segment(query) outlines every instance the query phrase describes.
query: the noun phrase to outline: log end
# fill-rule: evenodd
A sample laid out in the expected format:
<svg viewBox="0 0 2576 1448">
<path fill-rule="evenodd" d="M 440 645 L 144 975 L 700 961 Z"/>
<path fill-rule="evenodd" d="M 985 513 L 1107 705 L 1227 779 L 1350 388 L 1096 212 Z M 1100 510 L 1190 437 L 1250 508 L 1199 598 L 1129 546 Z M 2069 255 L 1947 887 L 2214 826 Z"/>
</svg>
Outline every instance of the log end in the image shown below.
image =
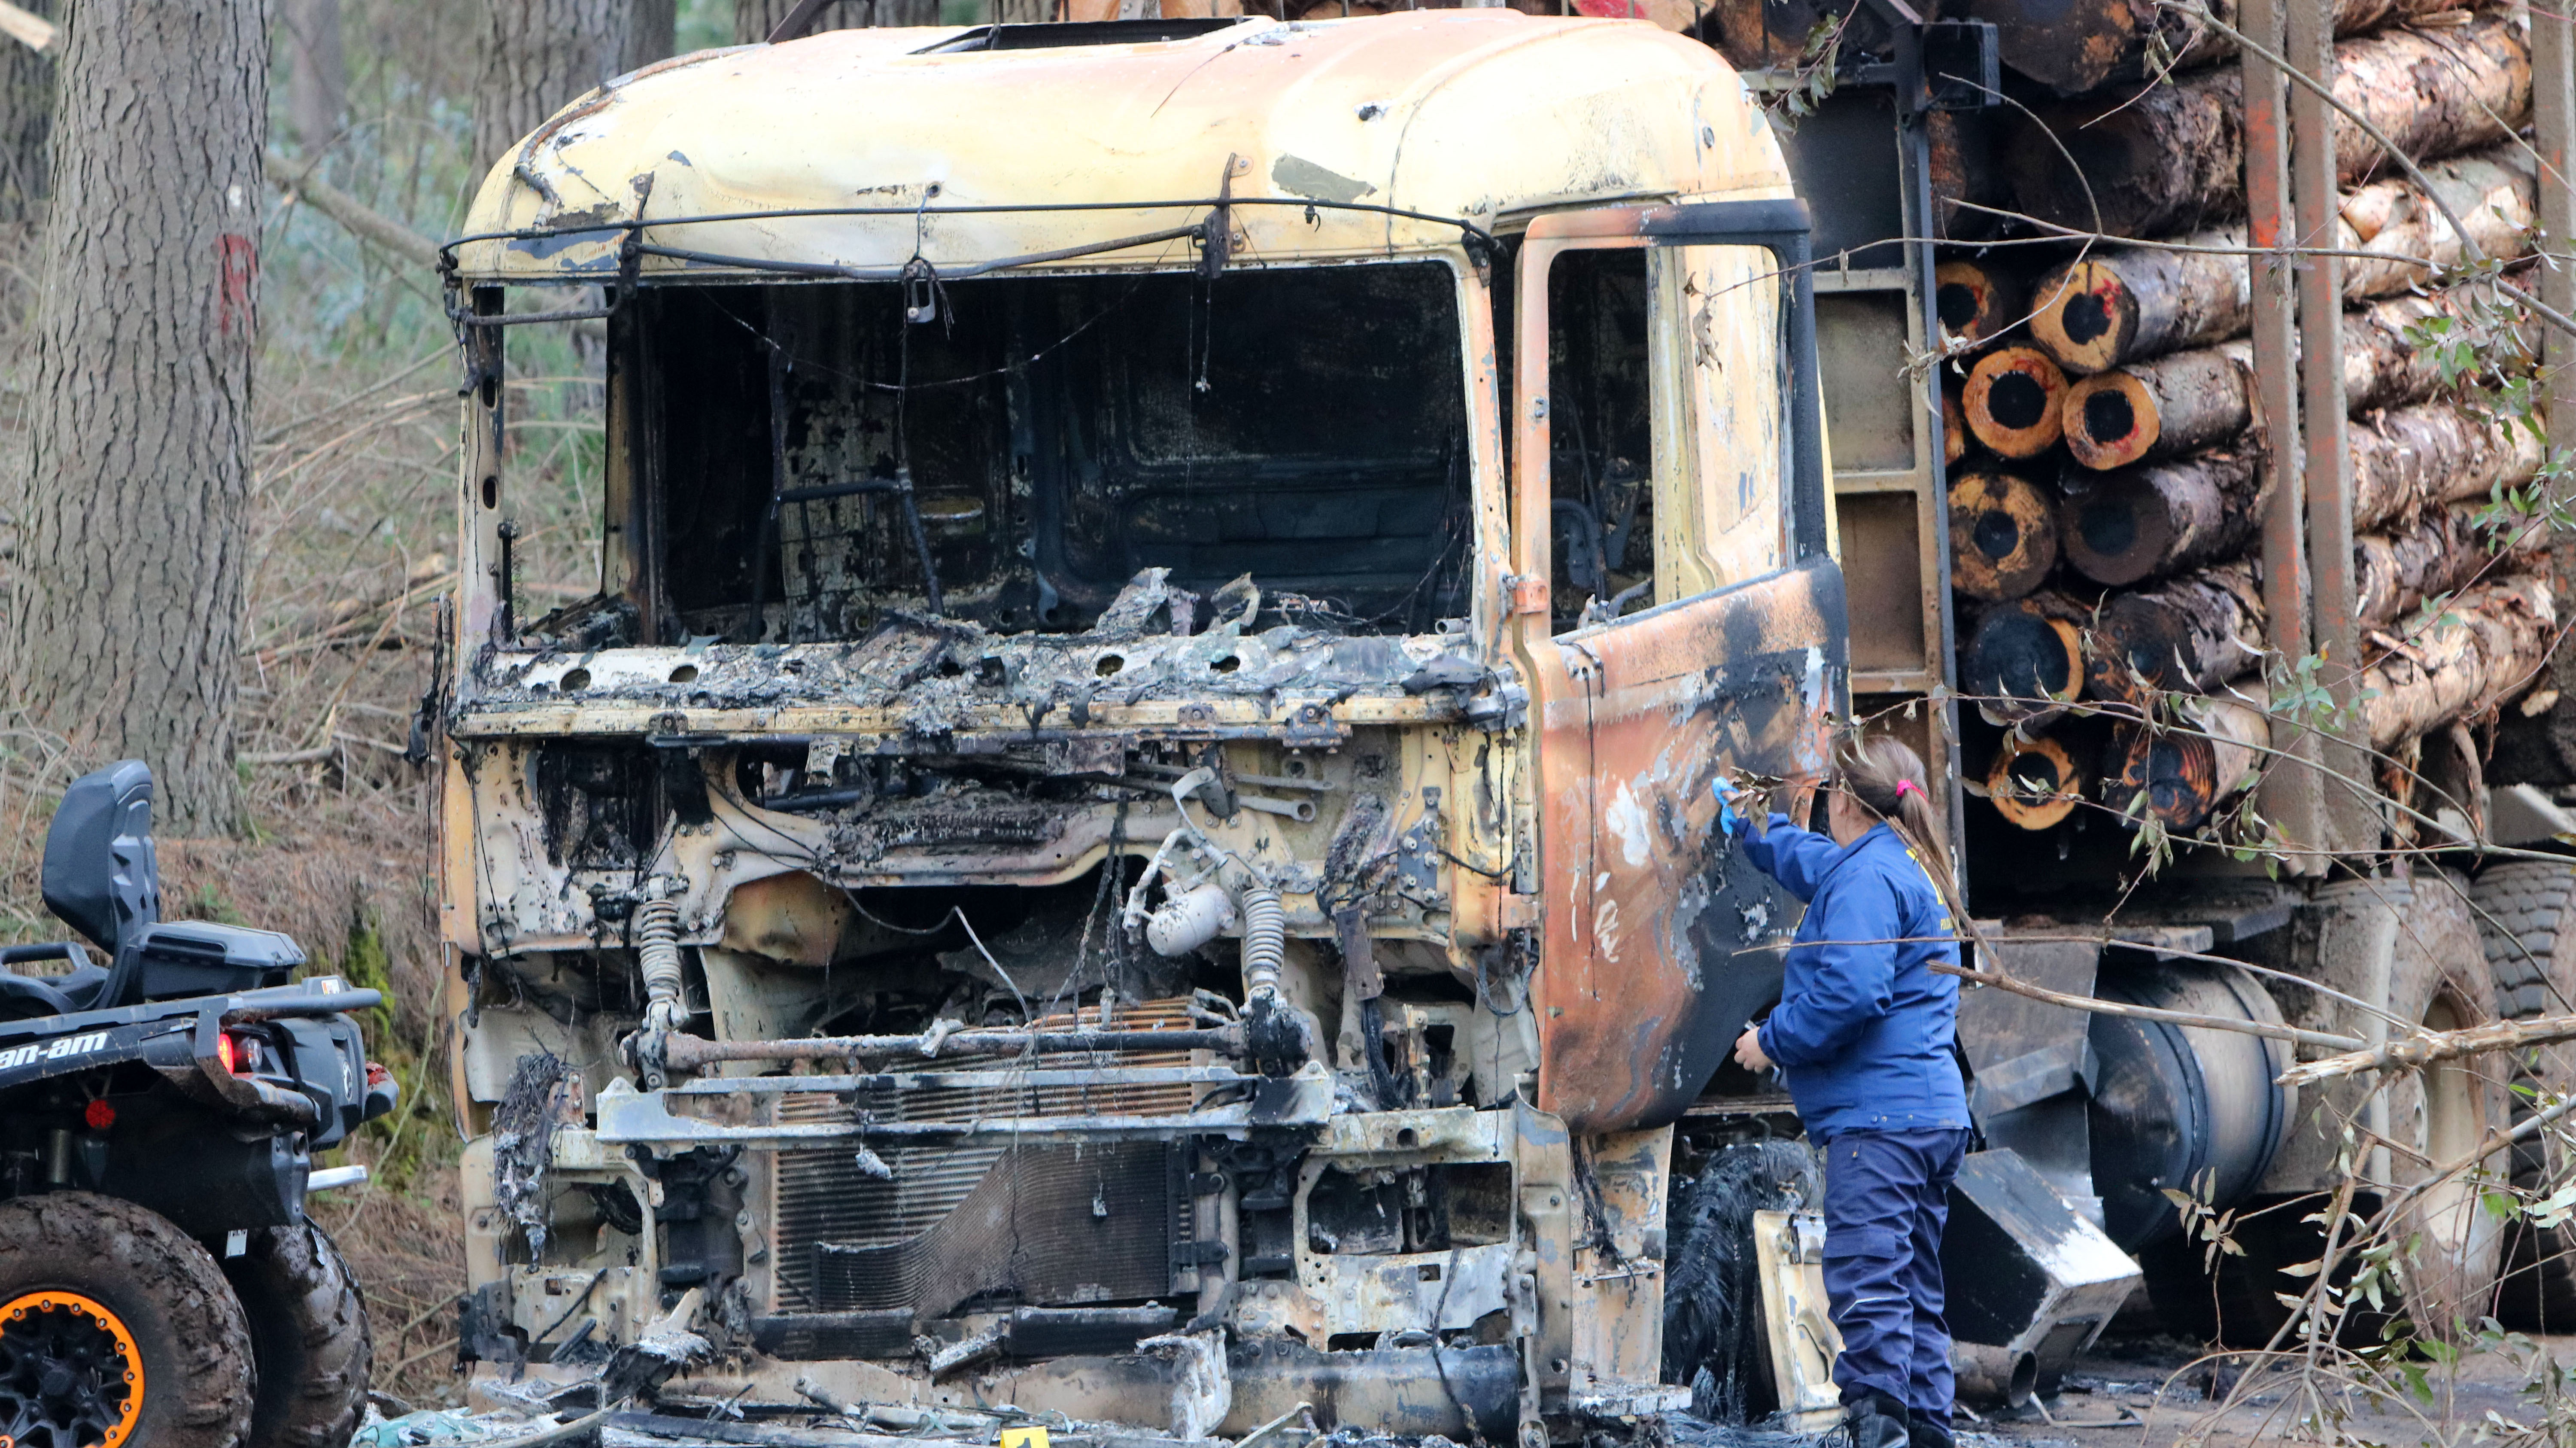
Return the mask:
<svg viewBox="0 0 2576 1448">
<path fill-rule="evenodd" d="M 2062 406 L 2068 388 L 2064 372 L 2047 355 L 2028 345 L 1999 348 L 1980 360 L 1971 371 L 1962 400 L 1970 428 L 1979 441 L 2004 458 L 2032 458 L 2054 446 L 2062 438 Z"/>
<path fill-rule="evenodd" d="M 2125 726 L 2113 738 L 2120 769 L 2118 788 L 2106 802 L 2124 811 L 2142 790 L 2147 797 L 2146 811 L 2169 830 L 2197 829 L 2221 797 L 2221 782 L 2215 776 L 2215 751 L 2207 739 L 2181 732 Z"/>
<path fill-rule="evenodd" d="M 2068 448 L 2080 465 L 2101 471 L 2126 466 L 2145 457 L 2159 439 L 2161 418 L 2154 396 L 2139 378 L 2116 369 L 2082 378 L 2070 387 L 2062 409 L 2062 425 Z"/>
<path fill-rule="evenodd" d="M 1965 457 L 1972 439 L 1962 402 L 1962 384 L 1946 378 L 1942 387 L 1943 449 L 1945 466 L 1955 465 Z"/>
<path fill-rule="evenodd" d="M 2026 600 L 1989 611 L 1979 622 L 1961 661 L 1961 685 L 1987 716 L 2003 723 L 2048 712 L 2082 694 L 2086 680 L 2082 647 L 2076 628 L 2065 620 L 2049 616 Z"/>
<path fill-rule="evenodd" d="M 2010 274 L 1983 262 L 1955 258 L 1938 264 L 1935 275 L 1935 306 L 1946 344 L 1975 347 L 1997 338 L 2020 320 L 2021 291 Z"/>
<path fill-rule="evenodd" d="M 2037 589 L 2057 564 L 2059 553 L 2058 527 L 2052 502 L 2039 485 L 2007 473 L 1977 469 L 1960 475 L 1949 490 L 1953 587 L 1971 597 L 1992 601 L 2018 599 Z"/>
<path fill-rule="evenodd" d="M 2138 303 L 2116 271 L 2099 261 L 2085 260 L 2058 268 L 2039 284 L 2030 325 L 2031 340 L 2065 370 L 2079 374 L 2099 373 L 2120 364 L 2134 341 L 2138 325 Z"/>
<path fill-rule="evenodd" d="M 2041 736 L 2026 739 L 2009 733 L 1987 776 L 1989 799 L 2003 818 L 2023 830 L 2045 830 L 2064 820 L 2082 800 L 2085 778 L 2069 752 L 2053 738 Z"/>
<path fill-rule="evenodd" d="M 2155 574 L 2173 541 L 2172 521 L 2155 490 L 2132 473 L 2068 477 L 2058 516 L 2059 545 L 2065 560 L 2086 578 L 2114 587 L 2137 583 Z"/>
</svg>

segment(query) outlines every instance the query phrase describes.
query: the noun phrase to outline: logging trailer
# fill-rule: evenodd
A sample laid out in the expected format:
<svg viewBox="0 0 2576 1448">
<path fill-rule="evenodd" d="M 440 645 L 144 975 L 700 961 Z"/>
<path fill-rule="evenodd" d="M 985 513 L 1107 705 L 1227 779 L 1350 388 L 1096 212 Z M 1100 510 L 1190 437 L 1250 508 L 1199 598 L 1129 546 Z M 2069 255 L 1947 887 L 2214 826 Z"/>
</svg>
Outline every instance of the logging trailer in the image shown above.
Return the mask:
<svg viewBox="0 0 2576 1448">
<path fill-rule="evenodd" d="M 1979 220 L 2023 94 L 2084 105 L 2127 71 L 2060 75 L 2071 22 L 1865 0 L 1820 55 L 1794 2 L 1637 11 L 1660 24 L 1474 7 L 1303 21 L 1234 15 L 797 33 L 648 66 L 569 105 L 494 166 L 444 267 L 465 368 L 453 652 L 422 710 L 440 740 L 442 900 L 471 1267 L 459 1338 L 482 1383 L 581 1393 L 616 1349 L 697 1334 L 649 1383 L 665 1416 L 727 1403 L 760 1418 L 863 1403 L 881 1426 L 999 1405 L 1206 1436 L 1293 1418 L 1543 1447 L 1601 1421 L 1829 1404 L 1739 1328 L 1766 1290 L 1712 1247 L 1810 1184 L 1787 1098 L 1725 1057 L 1775 995 L 1796 908 L 1715 830 L 1717 770 L 1771 778 L 1803 809 L 1840 720 L 1899 731 L 1949 784 L 1955 847 L 2008 970 L 2046 988 L 2241 1020 L 2270 1036 L 2086 1014 L 1983 988 L 1962 1009 L 1988 1152 L 1963 1177 L 1957 1250 L 1978 1254 L 1951 1307 L 1973 1391 L 2045 1391 L 2138 1285 L 2185 1331 L 2265 1336 L 2309 1227 L 2270 1213 L 2209 1281 L 2166 1189 L 2227 1209 L 2310 1194 L 2334 1179 L 2353 1115 L 2366 1197 L 2464 1149 L 2509 1109 L 2497 1061 L 2437 1067 L 2373 1095 L 2279 1087 L 2290 1028 L 2351 1040 L 2557 1008 L 2576 993 L 2576 867 L 2476 854 L 2564 833 L 2551 680 L 2505 666 L 2551 619 L 2545 552 L 2518 545 L 2427 623 L 2427 566 L 2356 602 L 2355 439 L 2388 419 L 2348 420 L 2348 297 L 2472 324 L 2462 307 L 2345 286 L 2342 257 L 2246 258 L 2321 229 L 2339 201 L 2324 105 L 2255 62 L 2237 90 L 2237 198 L 2168 203 L 2153 224 L 2231 224 L 2240 328 L 2159 310 L 2134 248 L 2025 247 Z M 540 617 L 522 606 L 511 337 L 585 328 L 603 351 L 599 591 Z M 2509 1250 L 2531 1317 L 2576 1304 L 2553 1233 L 2509 1234 L 2466 1185 L 2422 1198 L 2409 1308 L 2432 1329 L 2492 1310 Z M 2522 44 L 2540 155 L 2564 158 L 2566 22 L 2532 14 Z M 2108 362 L 2040 346 L 2079 292 L 2124 331 Z M 2246 0 L 2236 24 L 2322 55 L 2326 23 Z M 2202 728 L 2152 729 L 2101 712 L 2160 683 Z M 2254 799 L 2286 848 L 2249 861 L 2240 775 L 2277 754 Z M 2491 486 L 2533 475 L 2492 429 L 2461 444 Z M 2173 401 L 2171 438 L 2123 443 L 2113 411 Z M 2419 695 L 2448 702 L 2393 738 L 2367 723 Z M 1836 77 L 1793 128 L 1761 99 Z M 2125 894 L 2141 828 L 2175 858 Z M 2181 632 L 2109 643 L 2115 613 Z M 1763 1250 L 1794 1290 L 1796 1233 Z M 2531 204 L 2563 236 L 2565 190 Z"/>
</svg>

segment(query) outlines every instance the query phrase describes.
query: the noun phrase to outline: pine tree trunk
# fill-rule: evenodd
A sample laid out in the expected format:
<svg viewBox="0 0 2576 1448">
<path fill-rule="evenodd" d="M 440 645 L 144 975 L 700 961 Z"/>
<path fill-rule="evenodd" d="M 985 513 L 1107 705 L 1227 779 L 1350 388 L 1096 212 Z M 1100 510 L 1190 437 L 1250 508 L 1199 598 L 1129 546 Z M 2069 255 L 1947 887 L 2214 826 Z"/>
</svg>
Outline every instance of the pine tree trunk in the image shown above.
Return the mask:
<svg viewBox="0 0 2576 1448">
<path fill-rule="evenodd" d="M 2074 472 L 2063 479 L 2058 532 L 2061 551 L 2072 566 L 2098 583 L 2119 586 L 2228 558 L 2241 551 L 2259 526 L 2267 476 L 2251 450 L 2212 450 L 2184 458 L 2097 474 Z"/>
<path fill-rule="evenodd" d="M 563 106 L 623 72 L 633 6 L 630 0 L 485 0 L 480 76 L 474 98 L 473 133 L 478 167 L 496 163 Z"/>
<path fill-rule="evenodd" d="M 2510 260 L 2529 254 L 2537 196 L 2536 169 L 2529 151 L 2516 141 L 2477 153 L 2423 165 L 2439 205 L 2403 176 L 2369 182 L 2341 199 L 2338 211 L 2347 235 L 2343 249 L 2376 253 L 2372 258 L 2345 257 L 2342 288 L 2349 299 L 2385 296 L 2430 283 L 2433 272 L 2407 258 L 2423 258 L 2444 266 L 2460 264 L 2467 254 L 2442 211 L 2445 204 L 2459 219 L 2481 253 L 2491 259 Z"/>
<path fill-rule="evenodd" d="M 2182 244 L 2199 250 L 2108 247 L 2046 273 L 2032 288 L 2035 307 L 2030 329 L 2033 342 L 2072 373 L 2098 373 L 2133 358 L 2153 357 L 2175 349 L 2201 346 L 2243 334 L 2250 324 L 2252 295 L 2246 256 L 2229 253 L 2246 245 L 2242 228 L 2221 228 L 2185 237 Z"/>
<path fill-rule="evenodd" d="M 288 72 L 288 116 L 294 139 L 309 155 L 328 145 L 338 135 L 345 116 L 347 83 L 340 0 L 279 0 L 279 12 Z"/>
<path fill-rule="evenodd" d="M 2121 87 L 2081 101 L 2037 107 L 2012 122 L 2003 151 L 2020 208 L 2044 221 L 2085 231 L 2098 229 L 2113 236 L 2155 236 L 2223 222 L 2243 214 L 2243 148 L 2240 70 L 2229 65 L 2182 76 L 2143 92 Z M 2533 91 L 2528 46 L 2509 17 L 2489 13 L 2447 30 L 2390 30 L 2337 44 L 2331 90 L 2413 158 L 2445 157 L 2507 139 L 2527 120 Z M 2339 183 L 2349 187 L 2396 169 L 2360 128 L 2338 113 L 2333 121 Z"/>
<path fill-rule="evenodd" d="M 100 757 L 137 756 L 155 768 L 161 794 L 155 822 L 176 835 L 228 831 L 240 821 L 232 728 L 244 583 L 243 562 L 269 74 L 266 0 L 84 0 L 60 54 L 54 213 L 67 223 L 48 227 L 40 279 L 45 294 L 28 405 L 29 467 L 17 490 L 22 534 L 0 667 L 0 693 L 38 725 L 72 735 Z"/>
<path fill-rule="evenodd" d="M 2184 72 L 2237 55 L 2235 40 L 2187 8 L 2141 0 L 2075 0 L 2069 4 L 2035 7 L 2012 0 L 1971 0 L 1965 16 L 1998 24 L 2003 64 L 2067 97 L 2093 91 L 2110 82 L 2151 79 L 2165 71 Z M 2455 7 L 2454 0 L 2333 0 L 2334 34 L 2347 37 Z M 2230 0 L 2216 0 L 2207 8 L 2218 20 L 2237 25 L 2238 7 Z"/>
<path fill-rule="evenodd" d="M 2180 455 L 2230 440 L 2252 425 L 2255 397 L 2250 346 L 2232 342 L 2215 348 L 2186 350 L 2082 379 L 2071 388 L 2062 412 L 2069 451 L 2084 468 L 2103 470 Z"/>
<path fill-rule="evenodd" d="M 2484 420 L 2456 402 L 2436 401 L 2376 413 L 2349 429 L 2353 471 L 2353 529 L 2369 530 L 2438 505 L 2487 498 L 2498 487 L 2517 487 L 2534 479 L 2543 461 L 2544 446 L 2528 426 Z"/>
<path fill-rule="evenodd" d="M 41 218 L 50 189 L 51 147 L 56 69 L 68 43 L 68 24 L 61 5 L 52 0 L 17 0 L 21 7 L 57 23 L 57 38 L 48 52 L 40 53 L 13 41 L 0 44 L 0 223 L 33 221 Z"/>
<path fill-rule="evenodd" d="M 673 55 L 676 49 L 678 0 L 634 0 L 623 51 L 620 61 L 620 73 L 630 72 Z"/>
<path fill-rule="evenodd" d="M 2438 619 L 2403 641 L 2404 649 L 2384 651 L 2361 676 L 2359 709 L 2373 748 L 2386 751 L 2459 715 L 2482 713 L 2519 697 L 2540 675 L 2556 632 L 2550 585 L 2537 575 L 2526 574 L 2468 588 Z"/>
<path fill-rule="evenodd" d="M 2259 589 L 2249 563 L 2225 563 L 2148 589 L 2117 595 L 2106 601 L 2095 622 L 2094 650 L 2088 661 L 2087 688 L 2095 696 L 2144 706 L 2156 691 L 2202 692 L 2259 664 L 2265 636 L 2265 616 Z"/>
<path fill-rule="evenodd" d="M 1961 473 L 1949 488 L 1953 588 L 1970 597 L 1998 602 L 2021 597 L 2035 590 L 2055 567 L 2059 554 L 2055 508 L 2047 490 L 2025 479 L 1995 470 L 1974 470 Z"/>
<path fill-rule="evenodd" d="M 938 0 L 840 0 L 817 15 L 808 34 L 834 29 L 880 26 L 931 26 L 941 23 Z M 735 0 L 735 44 L 762 43 L 794 6 L 796 0 Z"/>
</svg>

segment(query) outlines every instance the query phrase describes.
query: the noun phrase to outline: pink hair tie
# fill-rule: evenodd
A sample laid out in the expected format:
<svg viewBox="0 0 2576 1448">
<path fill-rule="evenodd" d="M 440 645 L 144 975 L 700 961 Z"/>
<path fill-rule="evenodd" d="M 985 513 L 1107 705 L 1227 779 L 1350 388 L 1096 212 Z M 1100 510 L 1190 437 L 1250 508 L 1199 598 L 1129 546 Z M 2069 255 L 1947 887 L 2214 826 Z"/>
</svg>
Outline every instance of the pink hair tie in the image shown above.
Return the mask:
<svg viewBox="0 0 2576 1448">
<path fill-rule="evenodd" d="M 1896 787 L 1896 793 L 1900 800 L 1906 794 L 1910 792 L 1919 795 L 1923 795 L 1928 806 L 1930 800 L 1921 787 L 1911 780 L 1900 780 Z"/>
</svg>

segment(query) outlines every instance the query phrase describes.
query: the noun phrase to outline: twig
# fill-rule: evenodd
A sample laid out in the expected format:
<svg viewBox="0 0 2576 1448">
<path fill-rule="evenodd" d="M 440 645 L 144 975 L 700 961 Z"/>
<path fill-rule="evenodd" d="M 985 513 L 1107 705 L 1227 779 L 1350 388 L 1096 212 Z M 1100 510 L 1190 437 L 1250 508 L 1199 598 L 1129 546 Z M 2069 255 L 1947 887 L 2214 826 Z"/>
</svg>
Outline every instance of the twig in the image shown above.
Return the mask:
<svg viewBox="0 0 2576 1448">
<path fill-rule="evenodd" d="M 2462 1057 L 2576 1040 L 2576 1013 L 2494 1022 L 2452 1031 L 2429 1031 L 2379 1046 L 2294 1065 L 2277 1078 L 2282 1085 L 2301 1085 L 2373 1071 L 2408 1070 Z"/>
</svg>

